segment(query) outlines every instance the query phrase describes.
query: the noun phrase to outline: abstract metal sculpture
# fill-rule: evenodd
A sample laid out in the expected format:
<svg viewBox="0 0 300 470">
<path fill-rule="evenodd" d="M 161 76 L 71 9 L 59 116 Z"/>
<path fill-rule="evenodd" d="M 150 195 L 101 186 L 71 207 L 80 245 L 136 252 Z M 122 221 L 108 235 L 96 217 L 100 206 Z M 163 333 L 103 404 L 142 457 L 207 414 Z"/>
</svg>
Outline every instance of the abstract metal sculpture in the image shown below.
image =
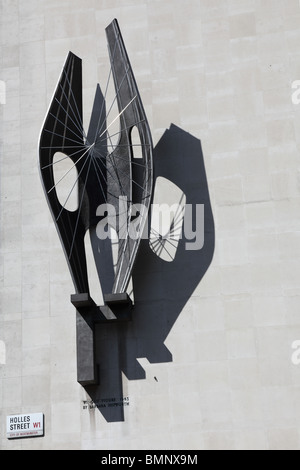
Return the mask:
<svg viewBox="0 0 300 470">
<path fill-rule="evenodd" d="M 42 128 L 39 145 L 39 161 L 41 177 L 47 201 L 60 237 L 76 291 L 71 299 L 77 310 L 77 355 L 78 381 L 84 385 L 97 383 L 93 338 L 96 323 L 127 318 L 132 306 L 131 300 L 126 293 L 150 206 L 153 182 L 152 139 L 146 116 L 117 21 L 115 19 L 106 29 L 111 66 L 104 96 L 98 84 L 88 132 L 84 132 L 82 110 L 82 60 L 70 52 L 66 61 Z M 90 232 L 96 267 L 100 278 L 105 306 L 98 307 L 90 295 L 88 274 L 84 239 L 87 231 Z M 117 253 L 114 257 L 111 240 L 100 240 L 97 236 L 97 225 L 105 220 L 116 233 L 118 242 Z M 77 171 L 77 178 L 64 202 L 59 200 L 57 190 L 74 167 Z M 59 180 L 55 180 L 55 165 L 65 159 L 71 159 L 72 165 Z M 114 82 L 115 96 L 112 103 L 106 104 L 107 87 L 112 78 Z M 67 204 L 74 190 L 78 195 L 77 210 L 67 210 Z M 98 209 L 107 205 L 114 208 L 115 218 L 110 221 L 110 215 Z M 140 143 L 133 142 L 133 132 L 138 132 Z M 115 103 L 118 107 L 118 115 L 110 116 Z M 111 133 L 116 122 L 120 122 L 118 132 Z M 59 160 L 53 159 L 58 151 L 64 154 Z M 136 159 L 136 144 L 140 147 L 140 157 Z M 137 236 L 131 237 L 133 223 Z M 105 267 L 100 265 L 105 259 Z"/>
</svg>

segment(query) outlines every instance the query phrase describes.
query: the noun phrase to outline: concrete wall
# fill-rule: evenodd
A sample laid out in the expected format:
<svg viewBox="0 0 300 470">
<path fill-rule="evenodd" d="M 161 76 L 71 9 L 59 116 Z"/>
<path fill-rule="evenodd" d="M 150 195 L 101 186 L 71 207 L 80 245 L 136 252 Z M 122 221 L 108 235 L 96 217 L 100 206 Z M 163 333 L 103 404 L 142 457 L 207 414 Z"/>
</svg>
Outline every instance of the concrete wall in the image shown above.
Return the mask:
<svg viewBox="0 0 300 470">
<path fill-rule="evenodd" d="M 292 104 L 292 83 L 300 77 L 300 1 L 294 0 L 0 0 L 0 79 L 6 83 L 6 104 L 0 104 L 1 237 L 0 248 L 0 449 L 298 449 L 300 445 L 300 365 L 292 364 L 293 342 L 300 339 L 300 159 L 300 105 Z M 41 126 L 68 50 L 83 58 L 85 111 L 89 112 L 97 81 L 106 82 L 102 72 L 108 61 L 104 29 L 114 17 L 118 18 L 153 133 L 158 176 L 174 178 L 194 201 L 206 203 L 206 238 L 203 250 L 187 255 L 182 249 L 173 264 L 156 259 L 144 242 L 136 270 L 137 309 L 130 327 L 98 330 L 98 354 L 103 385 L 86 392 L 76 381 L 76 344 L 75 311 L 68 298 L 74 289 L 42 189 L 37 168 L 37 145 Z M 8 414 L 44 412 L 45 438 L 7 441 L 5 423 Z M 106 399 L 123 399 L 130 405 L 116 408 L 101 408 Z M 89 399 L 98 403 L 99 408 L 89 408 Z M 173 123 L 176 134 L 165 133 Z"/>
</svg>

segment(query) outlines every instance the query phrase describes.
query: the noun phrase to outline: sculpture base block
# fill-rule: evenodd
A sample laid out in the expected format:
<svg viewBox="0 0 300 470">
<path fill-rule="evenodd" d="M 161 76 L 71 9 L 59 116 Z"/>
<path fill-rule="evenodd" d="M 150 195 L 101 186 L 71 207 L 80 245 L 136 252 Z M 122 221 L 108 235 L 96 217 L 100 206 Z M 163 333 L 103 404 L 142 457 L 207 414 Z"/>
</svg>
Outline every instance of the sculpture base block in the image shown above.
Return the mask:
<svg viewBox="0 0 300 470">
<path fill-rule="evenodd" d="M 118 294 L 110 294 L 104 296 L 105 305 L 98 307 L 88 293 L 77 294 L 71 295 L 71 303 L 75 306 L 77 311 L 76 318 L 76 323 L 77 363 L 77 380 L 82 386 L 95 385 L 99 384 L 99 378 L 98 369 L 95 358 L 95 326 L 98 324 L 113 324 L 131 321 L 133 305 L 131 299 L 126 293 Z"/>
</svg>

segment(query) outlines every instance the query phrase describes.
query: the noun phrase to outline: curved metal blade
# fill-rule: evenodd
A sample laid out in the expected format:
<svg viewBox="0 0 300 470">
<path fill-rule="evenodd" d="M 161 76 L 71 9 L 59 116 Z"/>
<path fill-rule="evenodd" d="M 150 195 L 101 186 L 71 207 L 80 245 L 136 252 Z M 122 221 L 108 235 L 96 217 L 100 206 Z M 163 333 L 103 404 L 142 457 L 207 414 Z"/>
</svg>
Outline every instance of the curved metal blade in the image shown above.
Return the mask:
<svg viewBox="0 0 300 470">
<path fill-rule="evenodd" d="M 117 146 L 109 156 L 107 162 L 109 170 L 108 175 L 108 194 L 114 194 L 119 193 L 122 198 L 127 198 L 127 224 L 125 232 L 122 222 L 119 218 L 119 250 L 116 271 L 116 277 L 113 292 L 125 292 L 128 285 L 143 231 L 147 218 L 151 200 L 153 179 L 152 140 L 149 126 L 130 63 L 126 51 L 117 20 L 114 20 L 106 29 L 109 51 L 119 110 L 122 114 L 120 118 L 120 138 Z M 134 154 L 132 146 L 132 131 L 135 126 L 137 128 L 141 144 L 142 157 L 134 162 Z M 139 234 L 134 240 L 130 235 L 130 223 L 132 223 L 132 216 L 136 211 L 140 208 L 138 228 Z M 113 197 L 109 197 L 109 202 L 115 206 L 117 213 L 120 209 L 120 203 Z"/>
</svg>

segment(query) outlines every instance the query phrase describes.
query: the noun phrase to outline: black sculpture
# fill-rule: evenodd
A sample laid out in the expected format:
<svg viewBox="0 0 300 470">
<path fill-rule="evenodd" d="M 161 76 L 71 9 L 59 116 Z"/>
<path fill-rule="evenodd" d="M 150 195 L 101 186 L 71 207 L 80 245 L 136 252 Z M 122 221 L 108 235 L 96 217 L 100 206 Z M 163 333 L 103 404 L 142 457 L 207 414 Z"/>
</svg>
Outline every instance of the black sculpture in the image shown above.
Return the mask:
<svg viewBox="0 0 300 470">
<path fill-rule="evenodd" d="M 78 380 L 82 385 L 97 383 L 98 379 L 94 355 L 94 335 L 96 323 L 129 320 L 133 303 L 126 293 L 151 202 L 153 179 L 152 142 L 150 130 L 131 66 L 128 58 L 117 21 L 115 19 L 106 29 L 111 68 L 104 97 L 98 84 L 95 97 L 89 129 L 86 135 L 83 127 L 82 108 L 82 60 L 70 52 L 68 56 L 42 128 L 39 145 L 40 171 L 46 197 L 60 237 L 77 294 L 71 296 L 71 300 L 77 310 L 77 358 Z M 84 239 L 86 231 L 90 231 L 94 257 L 104 296 L 104 306 L 97 306 L 90 294 Z M 118 247 L 115 264 L 111 240 L 100 240 L 97 236 L 97 225 L 104 220 L 117 232 Z M 59 200 L 56 187 L 62 183 L 72 168 L 76 168 L 78 176 L 64 203 Z M 64 154 L 61 160 L 70 158 L 73 162 L 71 168 L 56 182 L 54 175 L 54 156 L 58 151 Z M 110 78 L 114 79 L 115 97 L 112 103 L 106 104 L 106 93 Z M 66 205 L 74 190 L 78 191 L 78 208 L 74 211 L 67 210 Z M 98 210 L 106 205 L 114 208 L 115 220 L 107 212 Z M 111 127 L 119 120 L 119 131 L 112 135 Z M 133 130 L 138 131 L 140 143 L 133 142 Z M 115 102 L 119 111 L 116 116 L 110 116 Z M 140 146 L 140 158 L 135 158 L 135 144 Z M 136 235 L 132 237 L 132 226 Z"/>
</svg>

